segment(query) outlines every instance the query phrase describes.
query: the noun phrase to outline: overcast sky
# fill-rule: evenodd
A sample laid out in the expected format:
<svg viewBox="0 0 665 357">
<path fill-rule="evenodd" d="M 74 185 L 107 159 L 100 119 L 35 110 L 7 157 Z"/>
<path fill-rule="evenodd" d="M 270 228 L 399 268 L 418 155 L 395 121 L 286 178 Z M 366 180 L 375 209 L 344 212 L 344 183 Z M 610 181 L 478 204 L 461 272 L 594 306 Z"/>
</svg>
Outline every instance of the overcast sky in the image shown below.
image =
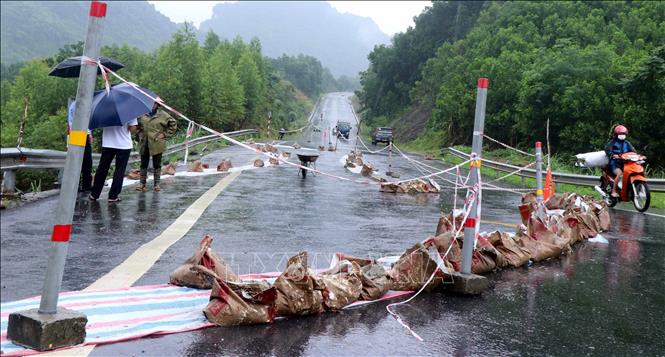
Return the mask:
<svg viewBox="0 0 665 357">
<path fill-rule="evenodd" d="M 429 1 L 329 1 L 339 12 L 343 13 L 347 12 L 356 15 L 372 18 L 382 31 L 391 36 L 396 33 L 405 31 L 409 26 L 413 26 L 413 17 L 418 15 L 427 6 L 432 3 Z M 212 15 L 212 9 L 216 3 L 230 2 L 234 1 L 149 1 L 149 3 L 154 4 L 156 9 L 168 17 L 175 22 L 191 21 L 198 27 L 202 21 L 209 19 Z"/>
</svg>

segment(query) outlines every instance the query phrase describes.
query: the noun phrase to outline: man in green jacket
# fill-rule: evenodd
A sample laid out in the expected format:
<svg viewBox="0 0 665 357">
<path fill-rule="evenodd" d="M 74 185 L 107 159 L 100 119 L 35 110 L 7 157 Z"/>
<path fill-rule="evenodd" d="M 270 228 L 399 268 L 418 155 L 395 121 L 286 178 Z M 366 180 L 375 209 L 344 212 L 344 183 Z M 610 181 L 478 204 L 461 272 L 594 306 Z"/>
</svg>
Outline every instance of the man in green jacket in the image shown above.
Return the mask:
<svg viewBox="0 0 665 357">
<path fill-rule="evenodd" d="M 176 120 L 160 107 L 156 101 L 151 112 L 140 117 L 138 121 L 139 151 L 141 157 L 140 184 L 135 190 L 146 192 L 147 171 L 151 155 L 152 155 L 154 180 L 154 191 L 160 191 L 161 160 L 163 152 L 166 150 L 166 140 L 175 134 L 177 126 Z"/>
</svg>

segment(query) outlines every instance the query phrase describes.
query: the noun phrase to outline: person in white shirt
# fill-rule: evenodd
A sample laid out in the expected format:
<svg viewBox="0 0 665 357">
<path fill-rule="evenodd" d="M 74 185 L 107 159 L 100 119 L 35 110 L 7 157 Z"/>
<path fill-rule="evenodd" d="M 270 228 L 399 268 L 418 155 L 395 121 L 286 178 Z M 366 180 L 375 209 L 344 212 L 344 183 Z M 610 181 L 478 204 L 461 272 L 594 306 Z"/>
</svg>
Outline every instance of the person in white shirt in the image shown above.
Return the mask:
<svg viewBox="0 0 665 357">
<path fill-rule="evenodd" d="M 97 200 L 101 193 L 112 161 L 115 157 L 115 171 L 113 175 L 113 179 L 108 196 L 108 202 L 111 203 L 120 201 L 119 195 L 122 189 L 125 172 L 130 154 L 133 144 L 131 134 L 136 130 L 138 123 L 137 119 L 134 119 L 121 126 L 103 127 L 102 144 L 102 151 L 100 161 L 94 178 L 93 185 L 89 198 L 92 200 Z"/>
</svg>

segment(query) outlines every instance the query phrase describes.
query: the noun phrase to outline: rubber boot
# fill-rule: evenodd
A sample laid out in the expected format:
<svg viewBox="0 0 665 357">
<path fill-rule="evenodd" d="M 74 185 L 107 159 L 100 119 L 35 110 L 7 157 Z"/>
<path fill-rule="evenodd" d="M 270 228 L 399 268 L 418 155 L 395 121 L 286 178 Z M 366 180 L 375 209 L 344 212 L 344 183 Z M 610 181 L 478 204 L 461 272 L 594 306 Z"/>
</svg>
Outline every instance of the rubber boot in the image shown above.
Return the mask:
<svg viewBox="0 0 665 357">
<path fill-rule="evenodd" d="M 160 183 L 161 169 L 162 168 L 158 168 L 154 169 L 154 191 L 158 192 L 161 191 Z"/>
<path fill-rule="evenodd" d="M 146 185 L 147 179 L 147 168 L 145 169 L 141 169 L 140 174 L 140 181 L 139 185 L 135 188 L 136 191 L 145 192 L 147 191 Z"/>
</svg>

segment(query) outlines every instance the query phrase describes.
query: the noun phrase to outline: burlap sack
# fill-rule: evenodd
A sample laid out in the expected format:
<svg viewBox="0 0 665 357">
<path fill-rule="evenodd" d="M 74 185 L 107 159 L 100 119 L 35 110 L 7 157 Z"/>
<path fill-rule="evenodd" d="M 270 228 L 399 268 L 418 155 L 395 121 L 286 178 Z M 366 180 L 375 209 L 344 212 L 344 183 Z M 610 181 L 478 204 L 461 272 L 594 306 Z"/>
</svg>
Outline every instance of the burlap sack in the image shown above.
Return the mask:
<svg viewBox="0 0 665 357">
<path fill-rule="evenodd" d="M 527 263 L 530 258 L 530 252 L 519 244 L 513 237 L 504 232 L 495 231 L 489 235 L 488 240 L 504 257 L 507 265 L 514 267 L 518 267 Z"/>
<path fill-rule="evenodd" d="M 275 158 L 269 158 L 269 163 L 272 165 L 279 165 L 279 160 L 278 160 Z"/>
<path fill-rule="evenodd" d="M 434 155 L 432 154 L 425 154 L 424 156 L 424 160 L 434 160 Z"/>
<path fill-rule="evenodd" d="M 360 296 L 362 289 L 360 266 L 354 262 L 344 261 L 351 265 L 347 273 L 329 274 L 322 274 L 319 276 L 325 287 L 322 292 L 323 302 L 324 307 L 328 310 L 339 310 L 357 300 Z"/>
<path fill-rule="evenodd" d="M 453 219 L 454 221 L 455 230 L 460 228 L 463 222 L 462 221 L 464 217 L 461 212 L 454 212 L 456 213 L 451 213 L 447 215 L 442 214 L 438 222 L 435 235 L 437 236 L 443 233 L 451 231 L 453 228 Z M 453 218 L 453 214 L 455 215 Z"/>
<path fill-rule="evenodd" d="M 139 180 L 140 178 L 140 169 L 130 170 L 126 177 L 129 179 L 134 180 Z"/>
<path fill-rule="evenodd" d="M 429 240 L 434 246 L 448 268 L 455 271 L 461 271 L 462 250 L 461 247 L 461 242 L 463 238 L 461 234 L 455 239 L 453 239 L 453 231 L 446 231 Z"/>
<path fill-rule="evenodd" d="M 220 256 L 210 249 L 213 240 L 211 236 L 206 235 L 201 241 L 197 250 L 193 256 L 189 258 L 179 267 L 171 273 L 169 279 L 170 283 L 174 285 L 183 286 L 200 289 L 209 289 L 212 287 L 210 279 L 205 276 L 196 270 L 190 268 L 197 266 L 201 266 L 211 270 L 220 278 L 226 281 L 239 281 L 238 277 L 228 266 Z"/>
<path fill-rule="evenodd" d="M 393 282 L 392 290 L 402 291 L 412 291 L 419 290 L 427 281 L 432 274 L 437 268 L 437 264 L 430 257 L 426 247 L 421 242 L 406 250 L 394 264 L 389 274 Z M 430 291 L 440 284 L 442 280 L 439 278 L 434 278 L 427 287 L 426 290 Z"/>
<path fill-rule="evenodd" d="M 318 145 L 318 150 L 321 151 L 325 151 L 325 147 L 321 145 L 319 147 Z"/>
<path fill-rule="evenodd" d="M 476 249 L 479 253 L 487 256 L 491 258 L 494 262 L 497 268 L 502 268 L 508 265 L 508 262 L 501 252 L 498 251 L 489 241 L 486 237 L 482 236 L 478 236 L 477 240 Z"/>
<path fill-rule="evenodd" d="M 203 165 L 200 160 L 196 160 L 188 165 L 188 172 L 203 172 Z"/>
<path fill-rule="evenodd" d="M 361 300 L 374 300 L 380 298 L 392 288 L 392 280 L 384 268 L 377 264 L 371 264 L 361 267 L 361 274 L 362 290 L 360 296 Z"/>
<path fill-rule="evenodd" d="M 260 159 L 256 159 L 253 164 L 254 167 L 264 167 L 265 165 L 264 161 Z"/>
<path fill-rule="evenodd" d="M 325 287 L 320 280 L 307 266 L 307 252 L 302 252 L 289 259 L 285 270 L 275 281 L 274 286 L 277 290 L 277 296 L 275 302 L 277 316 L 304 315 L 313 314 L 317 314 L 323 311 L 322 298 L 321 290 Z"/>
<path fill-rule="evenodd" d="M 282 157 L 287 158 L 291 157 L 290 156 L 290 153 L 288 152 L 283 152 L 281 153 Z"/>
<path fill-rule="evenodd" d="M 547 209 L 551 210 L 558 209 L 565 209 L 564 205 L 565 203 L 565 196 L 562 194 L 553 194 L 546 202 L 545 200 L 545 205 Z"/>
<path fill-rule="evenodd" d="M 374 169 L 371 164 L 364 164 L 362 167 L 361 171 L 361 175 L 366 177 L 371 175 L 373 173 Z"/>
<path fill-rule="evenodd" d="M 176 164 L 174 163 L 170 163 L 168 164 L 162 168 L 161 173 L 161 175 L 175 175 L 176 171 Z"/>
<path fill-rule="evenodd" d="M 217 167 L 217 171 L 220 172 L 226 172 L 231 168 L 233 167 L 232 163 L 230 159 L 224 159 Z"/>
<path fill-rule="evenodd" d="M 385 182 L 382 182 L 379 189 L 380 192 L 391 193 L 397 193 L 398 187 L 398 185 L 393 184 Z"/>
<path fill-rule="evenodd" d="M 258 289 L 265 287 L 256 285 L 250 288 L 239 284 L 235 286 L 235 290 L 230 287 L 225 281 L 221 279 L 209 269 L 198 266 L 192 269 L 199 271 L 202 274 L 212 278 L 212 290 L 209 302 L 203 311 L 207 319 L 211 322 L 221 326 L 233 326 L 270 323 L 274 320 L 275 314 L 275 309 L 274 304 L 276 296 L 276 290 L 273 286 L 263 290 Z"/>
<path fill-rule="evenodd" d="M 269 144 L 266 144 L 264 147 L 266 152 L 277 153 L 277 148 Z"/>
<path fill-rule="evenodd" d="M 536 230 L 539 239 L 530 235 L 527 231 L 535 231 L 531 228 L 521 227 L 516 234 L 516 239 L 524 248 L 530 252 L 530 259 L 537 261 L 545 260 L 553 257 L 557 257 L 561 254 L 562 250 L 551 242 L 555 240 L 550 235 L 555 233 L 540 230 Z"/>
</svg>

